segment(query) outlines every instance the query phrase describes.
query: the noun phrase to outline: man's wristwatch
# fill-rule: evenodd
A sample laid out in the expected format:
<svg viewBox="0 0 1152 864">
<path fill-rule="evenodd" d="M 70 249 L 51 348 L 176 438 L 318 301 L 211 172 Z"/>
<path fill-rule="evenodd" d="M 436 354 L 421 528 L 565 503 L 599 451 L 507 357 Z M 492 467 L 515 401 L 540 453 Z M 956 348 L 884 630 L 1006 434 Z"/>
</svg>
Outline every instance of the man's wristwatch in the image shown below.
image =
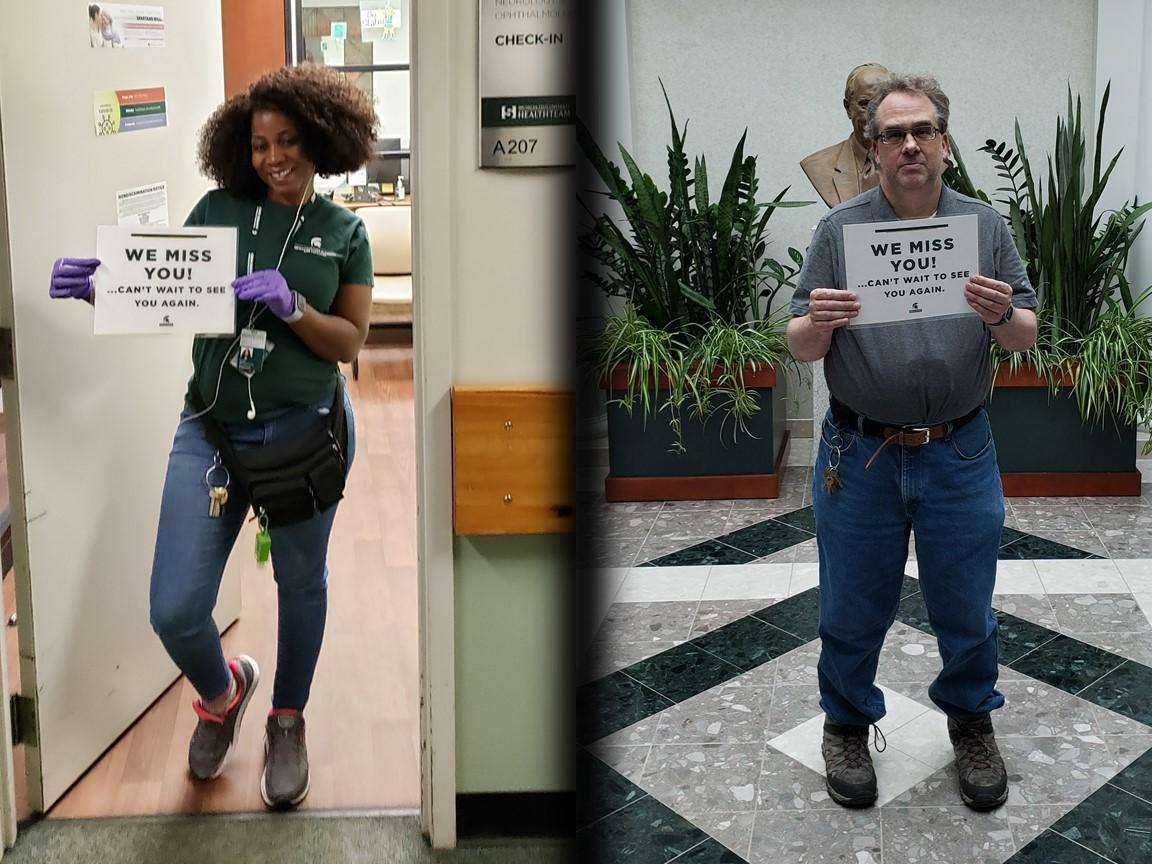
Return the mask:
<svg viewBox="0 0 1152 864">
<path fill-rule="evenodd" d="M 1012 317 L 1014 310 L 1014 306 L 1010 303 L 1000 320 L 987 326 L 993 327 L 1002 325 L 1008 322 Z"/>
<path fill-rule="evenodd" d="M 307 303 L 303 295 L 298 291 L 293 291 L 295 304 L 292 312 L 286 317 L 282 319 L 285 323 L 291 324 L 300 320 L 303 316 L 307 308 Z"/>
</svg>

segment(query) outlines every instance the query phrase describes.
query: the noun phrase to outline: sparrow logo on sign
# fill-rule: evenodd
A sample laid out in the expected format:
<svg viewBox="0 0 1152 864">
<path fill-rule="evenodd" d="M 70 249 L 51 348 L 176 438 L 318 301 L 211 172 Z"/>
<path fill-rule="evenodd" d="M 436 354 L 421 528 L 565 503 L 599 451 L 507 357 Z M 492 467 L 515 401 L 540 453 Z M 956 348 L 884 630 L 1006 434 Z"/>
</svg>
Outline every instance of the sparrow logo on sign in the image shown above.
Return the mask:
<svg viewBox="0 0 1152 864">
<path fill-rule="evenodd" d="M 160 326 L 165 327 L 170 327 L 174 326 L 170 319 L 170 315 L 164 315 L 161 320 Z"/>
<path fill-rule="evenodd" d="M 504 120 L 516 119 L 517 115 L 517 108 L 513 105 L 506 105 L 501 107 L 501 119 Z"/>
</svg>

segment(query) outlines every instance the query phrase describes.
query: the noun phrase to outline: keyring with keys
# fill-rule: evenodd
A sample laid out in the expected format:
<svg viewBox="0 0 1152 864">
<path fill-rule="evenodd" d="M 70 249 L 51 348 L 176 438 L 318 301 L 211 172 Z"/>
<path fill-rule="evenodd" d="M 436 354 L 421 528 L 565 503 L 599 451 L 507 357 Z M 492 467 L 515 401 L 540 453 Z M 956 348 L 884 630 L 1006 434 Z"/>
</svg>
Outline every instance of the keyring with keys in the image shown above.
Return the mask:
<svg viewBox="0 0 1152 864">
<path fill-rule="evenodd" d="M 209 514 L 210 518 L 218 518 L 227 504 L 228 496 L 228 487 L 230 483 L 230 474 L 227 468 L 220 459 L 219 453 L 217 452 L 212 463 L 205 474 L 204 482 L 208 490 L 210 499 Z M 218 471 L 223 471 L 223 485 L 217 485 L 213 479 L 213 475 Z"/>
<path fill-rule="evenodd" d="M 830 444 L 829 463 L 823 473 L 823 482 L 826 493 L 831 494 L 843 486 L 838 470 L 840 460 L 842 439 L 837 429 Z"/>
</svg>

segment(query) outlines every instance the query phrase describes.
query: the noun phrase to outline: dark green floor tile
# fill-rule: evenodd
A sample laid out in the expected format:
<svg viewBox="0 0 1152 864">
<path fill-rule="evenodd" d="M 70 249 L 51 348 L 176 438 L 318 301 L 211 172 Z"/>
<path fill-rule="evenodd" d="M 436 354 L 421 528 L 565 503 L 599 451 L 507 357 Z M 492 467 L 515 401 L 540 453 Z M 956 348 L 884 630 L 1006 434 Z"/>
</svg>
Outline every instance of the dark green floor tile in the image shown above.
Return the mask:
<svg viewBox="0 0 1152 864">
<path fill-rule="evenodd" d="M 897 613 L 897 620 L 929 634 L 934 633 L 929 622 L 928 612 L 922 596 L 918 591 L 901 599 Z"/>
<path fill-rule="evenodd" d="M 911 595 L 919 592 L 920 588 L 918 579 L 913 578 L 904 574 L 903 578 L 900 596 L 902 599 Z"/>
<path fill-rule="evenodd" d="M 808 532 L 814 536 L 816 532 L 816 522 L 813 508 L 810 506 L 789 513 L 774 517 L 774 520 L 785 524 Z"/>
<path fill-rule="evenodd" d="M 758 557 L 714 539 L 702 542 L 644 563 L 639 566 L 681 566 L 715 564 L 743 564 L 752 562 Z"/>
<path fill-rule="evenodd" d="M 1056 632 L 1008 613 L 996 610 L 999 627 L 999 663 L 1009 666 L 1028 653 L 1048 643 L 1058 636 Z"/>
<path fill-rule="evenodd" d="M 1013 855 L 1005 864 L 1108 864 L 1103 858 L 1051 831 L 1045 831 Z"/>
<path fill-rule="evenodd" d="M 1002 527 L 1001 547 L 1026 537 L 1033 536 L 1009 527 Z"/>
<path fill-rule="evenodd" d="M 1054 824 L 1051 830 L 1119 864 L 1145 864 L 1152 861 L 1152 804 L 1106 784 Z"/>
<path fill-rule="evenodd" d="M 1121 714 L 1146 725 L 1152 726 L 1152 669 L 1130 660 L 1113 671 L 1078 694 L 1082 698 Z"/>
<path fill-rule="evenodd" d="M 674 864 L 747 864 L 746 859 L 728 849 L 713 838 L 709 839 L 697 846 L 681 857 L 676 859 Z"/>
<path fill-rule="evenodd" d="M 621 672 L 617 672 L 578 688 L 576 695 L 577 713 L 577 732 L 580 744 L 590 743 L 635 723 L 672 705 L 672 701 L 649 689 Z"/>
<path fill-rule="evenodd" d="M 1019 672 L 1073 694 L 1077 693 L 1124 662 L 1124 658 L 1061 634 L 1015 660 L 1007 660 L 1004 646 L 1005 630 L 1001 624 L 1001 662 Z"/>
<path fill-rule="evenodd" d="M 578 828 L 582 828 L 646 796 L 645 792 L 621 774 L 587 751 L 581 750 L 577 752 L 576 767 L 576 777 L 579 794 L 579 819 Z"/>
<path fill-rule="evenodd" d="M 818 637 L 819 603 L 819 589 L 813 588 L 753 613 L 754 617 L 772 625 L 805 641 L 809 641 Z"/>
<path fill-rule="evenodd" d="M 813 533 L 783 523 L 774 519 L 763 522 L 724 535 L 718 539 L 729 545 L 745 551 L 758 558 L 766 556 L 804 541 L 812 539 Z"/>
<path fill-rule="evenodd" d="M 709 838 L 704 832 L 664 805 L 649 796 L 612 814 L 577 833 L 578 861 L 600 864 L 665 864 Z"/>
<path fill-rule="evenodd" d="M 1152 803 L 1152 749 L 1144 753 L 1117 775 L 1110 780 L 1111 784 Z"/>
<path fill-rule="evenodd" d="M 621 671 L 665 697 L 677 703 L 720 684 L 740 674 L 744 670 L 702 649 L 699 638 L 690 642 L 674 647 L 627 667 Z"/>
<path fill-rule="evenodd" d="M 1001 547 L 998 557 L 1002 560 L 1070 559 L 1086 559 L 1090 557 L 1090 553 L 1042 538 L 1028 535 L 1007 545 Z"/>
<path fill-rule="evenodd" d="M 804 644 L 804 640 L 753 617 L 748 616 L 693 639 L 691 644 L 696 648 L 703 649 L 746 672 Z"/>
</svg>

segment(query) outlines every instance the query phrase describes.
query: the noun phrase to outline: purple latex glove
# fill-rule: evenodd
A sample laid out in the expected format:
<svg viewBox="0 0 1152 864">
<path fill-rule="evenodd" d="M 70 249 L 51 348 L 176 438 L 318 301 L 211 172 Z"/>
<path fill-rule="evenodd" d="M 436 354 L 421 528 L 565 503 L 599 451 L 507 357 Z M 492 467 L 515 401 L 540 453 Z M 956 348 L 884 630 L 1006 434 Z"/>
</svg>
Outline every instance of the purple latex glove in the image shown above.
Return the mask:
<svg viewBox="0 0 1152 864">
<path fill-rule="evenodd" d="M 50 298 L 71 298 L 87 300 L 93 291 L 92 276 L 102 262 L 97 258 L 76 258 L 64 257 L 56 260 L 53 265 L 50 282 Z"/>
<path fill-rule="evenodd" d="M 276 270 L 260 270 L 236 279 L 232 284 L 237 299 L 264 303 L 273 314 L 282 319 L 291 315 L 295 310 L 295 294 L 288 286 L 283 276 Z"/>
</svg>

